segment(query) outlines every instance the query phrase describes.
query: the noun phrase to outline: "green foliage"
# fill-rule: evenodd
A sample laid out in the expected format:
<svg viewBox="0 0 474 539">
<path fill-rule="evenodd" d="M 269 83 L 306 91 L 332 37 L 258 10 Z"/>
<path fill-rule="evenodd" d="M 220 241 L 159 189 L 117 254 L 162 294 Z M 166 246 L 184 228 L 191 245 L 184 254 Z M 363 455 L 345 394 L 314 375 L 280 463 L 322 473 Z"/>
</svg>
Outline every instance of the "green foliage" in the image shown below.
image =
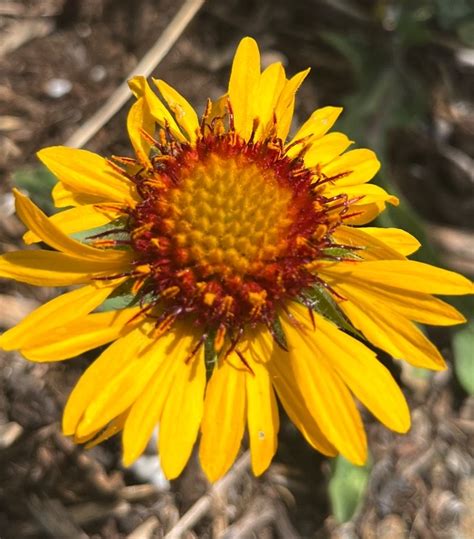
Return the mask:
<svg viewBox="0 0 474 539">
<path fill-rule="evenodd" d="M 131 294 L 122 294 L 120 295 L 115 295 L 110 297 L 102 303 L 102 305 L 97 310 L 102 312 L 118 310 L 128 308 L 136 305 L 136 297 Z"/>
<path fill-rule="evenodd" d="M 279 346 L 285 350 L 288 350 L 287 340 L 282 326 L 279 318 L 276 316 L 272 323 L 272 334 Z"/>
<path fill-rule="evenodd" d="M 463 25 L 467 19 L 472 19 L 474 15 L 474 5 L 471 0 L 435 0 L 436 8 L 436 18 L 439 26 L 445 30 L 452 30 L 459 31 L 459 27 Z"/>
<path fill-rule="evenodd" d="M 123 309 L 131 307 L 136 306 L 138 302 L 138 298 L 136 294 L 132 294 L 131 291 L 132 284 L 131 281 L 127 281 L 114 291 L 100 306 L 97 310 L 103 312 Z"/>
<path fill-rule="evenodd" d="M 474 321 L 471 321 L 471 323 L 464 327 L 456 333 L 453 340 L 455 372 L 461 385 L 469 395 L 474 395 Z"/>
<path fill-rule="evenodd" d="M 347 34 L 339 30 L 320 32 L 320 37 L 343 57 L 349 65 L 356 89 L 344 100 L 345 110 L 337 125 L 360 145 L 373 148 L 382 162 L 382 170 L 373 181 L 400 198 L 400 205 L 395 208 L 389 204 L 386 211 L 379 216 L 376 224 L 380 226 L 401 228 L 411 233 L 421 242 L 422 246 L 412 258 L 439 266 L 439 261 L 427 238 L 422 221 L 406 199 L 399 193 L 396 185 L 390 176 L 386 164 L 387 142 L 393 128 L 416 129 L 426 123 L 432 91 L 428 81 L 405 60 L 410 49 L 432 43 L 437 22 L 442 28 L 449 28 L 457 21 L 466 22 L 463 18 L 467 13 L 467 3 L 462 0 L 455 1 L 454 12 L 450 10 L 451 2 L 427 0 L 393 3 L 381 3 L 377 4 L 378 27 L 374 27 L 371 38 L 367 38 L 367 29 L 356 25 Z M 390 32 L 381 27 L 390 27 Z"/>
<path fill-rule="evenodd" d="M 361 334 L 350 324 L 328 291 L 323 286 L 313 286 L 313 287 L 305 290 L 303 295 L 304 303 L 310 307 L 313 310 L 335 324 L 340 328 L 345 330 L 361 338 L 363 338 Z"/>
<path fill-rule="evenodd" d="M 210 331 L 206 338 L 204 342 L 204 355 L 206 370 L 206 374 L 208 379 L 209 379 L 217 363 L 218 355 L 215 350 L 214 341 L 215 341 L 216 331 Z"/>
<path fill-rule="evenodd" d="M 334 516 L 339 523 L 343 523 L 349 521 L 354 516 L 362 501 L 365 493 L 371 468 L 370 464 L 361 467 L 353 465 L 342 456 L 338 456 L 333 462 L 331 478 L 329 482 L 329 495 Z"/>
<path fill-rule="evenodd" d="M 99 234 L 112 231 L 114 229 L 118 229 L 123 227 L 123 219 L 119 218 L 119 219 L 101 226 L 71 234 L 71 237 L 79 241 L 87 243 L 88 239 Z M 128 237 L 126 233 L 112 234 L 106 238 L 121 239 L 127 239 Z"/>
<path fill-rule="evenodd" d="M 54 175 L 43 165 L 33 167 L 26 167 L 18 169 L 12 176 L 12 185 L 27 193 L 44 212 L 50 215 L 57 211 L 53 204 L 51 197 L 51 191 L 57 181 Z"/>
<path fill-rule="evenodd" d="M 362 260 L 362 258 L 358 255 L 356 251 L 339 247 L 330 247 L 332 248 L 327 248 L 323 250 L 323 254 L 327 257 L 331 259 L 357 260 Z"/>
</svg>

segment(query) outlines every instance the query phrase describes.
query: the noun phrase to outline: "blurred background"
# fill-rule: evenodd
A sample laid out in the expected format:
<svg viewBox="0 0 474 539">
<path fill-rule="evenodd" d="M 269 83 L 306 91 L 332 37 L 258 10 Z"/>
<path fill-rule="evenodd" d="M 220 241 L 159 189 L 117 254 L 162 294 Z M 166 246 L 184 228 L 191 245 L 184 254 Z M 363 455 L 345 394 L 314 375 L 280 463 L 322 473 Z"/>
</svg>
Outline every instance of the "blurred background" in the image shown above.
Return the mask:
<svg viewBox="0 0 474 539">
<path fill-rule="evenodd" d="M 413 427 L 406 437 L 391 433 L 365 414 L 371 457 L 366 468 L 354 468 L 342 459 L 326 460 L 310 449 L 288 421 L 282 421 L 279 450 L 269 471 L 257 480 L 249 473 L 245 455 L 227 485 L 210 498 L 205 498 L 210 489 L 194 457 L 181 479 L 169 483 L 162 476 L 153 445 L 131 470 L 120 465 L 120 441 L 115 439 L 87 452 L 61 436 L 59 425 L 63 405 L 72 386 L 96 353 L 61 364 L 33 365 L 16 354 L 0 353 L 0 535 L 2 539 L 47 537 L 148 539 L 165 537 L 229 538 L 468 538 L 473 536 L 474 514 L 473 436 L 474 432 L 474 328 L 472 324 L 426 331 L 450 364 L 450 371 L 434 374 L 393 362 L 391 369 L 404 388 L 412 410 Z M 474 6 L 470 0 L 207 0 L 152 74 L 174 85 L 202 112 L 206 97 L 216 98 L 225 92 L 235 45 L 247 34 L 258 40 L 264 65 L 282 60 L 291 75 L 309 66 L 313 69 L 298 95 L 295 122 L 302 122 L 316 107 L 342 104 L 346 110 L 336 126 L 360 145 L 375 148 L 384 166 L 375 181 L 402 198 L 401 207 L 385 212 L 378 224 L 406 228 L 425 244 L 414 258 L 448 267 L 474 278 L 474 180 L 473 176 L 474 132 Z M 11 186 L 21 187 L 48 212 L 54 211 L 48 194 L 53 181 L 34 158 L 38 148 L 66 142 L 106 101 L 168 27 L 183 1 L 157 0 L 0 0 L 0 252 L 21 249 L 22 226 L 14 215 Z M 35 307 L 54 296 L 54 291 L 4 281 L 0 283 L 0 330 L 11 327 Z M 105 155 L 130 153 L 125 127 L 126 106 L 89 138 L 85 147 Z M 473 311 L 472 300 L 454 302 L 468 317 Z M 178 519 L 189 511 L 187 525 Z"/>
</svg>

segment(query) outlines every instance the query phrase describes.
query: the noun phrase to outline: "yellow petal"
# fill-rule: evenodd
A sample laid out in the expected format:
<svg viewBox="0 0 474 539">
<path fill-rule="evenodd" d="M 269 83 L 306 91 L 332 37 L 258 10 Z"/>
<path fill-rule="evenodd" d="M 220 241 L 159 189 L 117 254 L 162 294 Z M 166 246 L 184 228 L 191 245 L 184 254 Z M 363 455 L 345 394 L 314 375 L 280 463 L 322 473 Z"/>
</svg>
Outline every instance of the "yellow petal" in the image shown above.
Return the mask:
<svg viewBox="0 0 474 539">
<path fill-rule="evenodd" d="M 86 150 L 57 146 L 43 149 L 37 153 L 38 157 L 56 177 L 71 190 L 97 197 L 102 197 L 108 201 L 132 205 L 138 200 L 134 184 L 124 176 L 119 173 L 102 157 Z"/>
<path fill-rule="evenodd" d="M 260 56 L 258 46 L 254 39 L 246 37 L 240 41 L 233 60 L 228 93 L 234 116 L 234 122 L 236 130 L 243 138 L 247 139 L 250 135 L 253 125 L 253 120 L 257 113 L 254 108 L 254 99 L 259 85 L 260 73 Z"/>
<path fill-rule="evenodd" d="M 139 319 L 132 319 L 140 312 L 140 308 L 132 308 L 123 310 L 91 314 L 53 329 L 46 334 L 40 335 L 36 341 L 21 348 L 21 352 L 27 359 L 37 362 L 59 361 L 70 358 L 108 343 L 122 335 L 129 332 L 139 323 Z"/>
<path fill-rule="evenodd" d="M 387 245 L 401 254 L 407 256 L 417 251 L 421 245 L 419 241 L 413 236 L 404 230 L 393 228 L 388 228 L 364 227 L 364 233 L 368 234 Z"/>
<path fill-rule="evenodd" d="M 175 360 L 175 356 L 168 357 L 166 353 L 162 351 L 161 355 L 156 355 L 156 360 L 159 364 L 156 372 L 141 394 L 134 403 L 125 424 L 123 434 L 123 461 L 125 466 L 129 466 L 143 453 L 154 430 L 160 421 L 164 405 L 172 388 L 172 384 L 178 364 Z M 177 341 L 176 346 L 180 345 Z"/>
<path fill-rule="evenodd" d="M 157 370 L 133 405 L 128 416 L 123 433 L 123 458 L 125 466 L 130 466 L 143 452 L 154 430 L 160 421 L 165 404 L 169 396 L 175 389 L 176 373 L 192 347 L 194 342 L 194 336 L 185 331 L 181 326 L 175 326 L 172 330 L 159 338 L 155 350 L 155 356 L 157 364 Z"/>
<path fill-rule="evenodd" d="M 18 324 L 0 336 L 0 347 L 7 351 L 31 346 L 36 340 L 41 339 L 43 335 L 56 328 L 88 314 L 103 302 L 124 280 L 104 285 L 94 283 L 61 295 L 38 308 L 28 315 Z"/>
<path fill-rule="evenodd" d="M 314 141 L 325 135 L 334 124 L 341 113 L 343 109 L 340 107 L 327 106 L 316 110 L 312 113 L 310 117 L 301 127 L 290 142 L 290 145 L 300 140 L 310 137 L 306 142 Z M 296 145 L 287 152 L 291 156 L 295 155 L 300 151 L 301 145 Z"/>
<path fill-rule="evenodd" d="M 118 372 L 114 368 L 112 376 L 106 372 L 100 391 L 95 394 L 84 409 L 82 417 L 76 429 L 77 435 L 83 436 L 105 425 L 132 405 L 143 392 L 154 376 L 161 364 L 160 353 L 156 353 L 157 349 L 161 351 L 163 346 L 160 341 L 146 335 L 141 328 L 138 328 L 129 335 L 130 339 L 126 344 L 123 354 L 127 357 L 127 361 Z"/>
<path fill-rule="evenodd" d="M 287 81 L 280 95 L 275 108 L 275 115 L 277 119 L 277 136 L 285 141 L 291 126 L 293 116 L 295 100 L 295 95 L 297 91 L 310 71 L 309 68 L 294 75 L 291 79 Z"/>
<path fill-rule="evenodd" d="M 59 180 L 53 188 L 51 193 L 55 206 L 59 208 L 74 206 L 90 205 L 107 202 L 109 198 L 82 193 L 72 189 Z"/>
<path fill-rule="evenodd" d="M 383 203 L 388 202 L 397 206 L 399 202 L 398 198 L 388 193 L 382 188 L 373 184 L 368 184 L 348 186 L 339 185 L 339 181 L 337 181 L 335 185 L 328 185 L 325 196 L 331 197 L 341 194 L 346 194 L 349 200 L 359 197 L 363 197 L 361 200 L 351 205 L 350 212 L 359 212 L 359 205 L 365 205 L 375 203 Z"/>
<path fill-rule="evenodd" d="M 152 79 L 155 84 L 162 95 L 168 106 L 174 114 L 176 120 L 179 125 L 187 134 L 190 141 L 194 141 L 196 138 L 196 134 L 199 129 L 199 119 L 194 109 L 185 98 L 174 89 L 162 80 Z"/>
<path fill-rule="evenodd" d="M 225 94 L 217 99 L 211 102 L 211 109 L 207 120 L 210 124 L 214 119 L 218 118 L 222 119 L 227 113 L 227 106 L 228 96 L 229 95 Z"/>
<path fill-rule="evenodd" d="M 359 300 L 357 304 L 352 301 L 341 302 L 340 306 L 349 318 L 354 326 L 362 332 L 369 341 L 397 359 L 402 359 L 415 366 L 435 370 L 442 370 L 446 368 L 445 362 L 437 349 L 412 322 L 383 305 L 377 303 L 372 299 L 370 303 Z"/>
<path fill-rule="evenodd" d="M 127 417 L 130 410 L 127 410 L 115 418 L 109 423 L 105 429 L 99 429 L 99 431 L 93 434 L 86 437 L 82 437 L 74 436 L 74 442 L 79 444 L 87 442 L 85 446 L 86 449 L 90 449 L 94 447 L 118 433 L 122 430 Z"/>
<path fill-rule="evenodd" d="M 180 141 L 185 142 L 186 140 L 172 115 L 158 97 L 151 89 L 145 77 L 141 76 L 136 76 L 128 81 L 129 86 L 137 99 L 141 98 L 141 97 L 145 99 L 151 115 L 162 128 L 168 128 L 175 138 Z"/>
<path fill-rule="evenodd" d="M 290 353 L 275 349 L 274 358 L 281 364 L 280 371 L 293 371 L 294 380 L 305 399 L 305 403 L 314 419 L 318 422 L 323 433 L 335 448 L 352 463 L 360 465 L 365 463 L 367 455 L 367 444 L 363 424 L 352 397 L 348 390 L 337 374 L 327 367 L 325 360 L 314 343 L 314 336 L 309 337 L 283 317 L 282 322 Z"/>
<path fill-rule="evenodd" d="M 362 199 L 362 201 L 352 205 L 348 213 L 344 217 L 344 223 L 348 225 L 358 226 L 367 224 L 374 220 L 377 216 L 385 210 L 386 206 L 385 202 L 381 201 L 367 204 L 364 204 Z"/>
<path fill-rule="evenodd" d="M 403 290 L 387 286 L 379 286 L 349 277 L 345 276 L 340 282 L 329 280 L 343 297 L 350 297 L 355 303 L 359 301 L 370 303 L 374 301 L 386 307 L 411 320 L 425 324 L 448 326 L 465 322 L 465 317 L 450 305 L 426 293 L 419 293 L 411 291 L 407 293 Z"/>
<path fill-rule="evenodd" d="M 155 121 L 151 114 L 147 103 L 142 96 L 130 108 L 127 118 L 127 128 L 130 140 L 133 146 L 136 155 L 139 161 L 147 170 L 151 165 L 149 158 L 150 150 L 151 146 L 149 141 L 144 136 L 142 131 L 153 137 L 155 129 Z"/>
<path fill-rule="evenodd" d="M 358 149 L 347 152 L 322 168 L 322 172 L 328 177 L 333 177 L 343 173 L 348 175 L 336 180 L 336 187 L 356 185 L 370 181 L 376 174 L 380 167 L 380 163 L 373 151 L 366 149 Z"/>
<path fill-rule="evenodd" d="M 177 368 L 172 385 L 172 388 L 165 403 L 160 423 L 159 442 L 159 452 L 161 465 L 165 475 L 169 479 L 173 479 L 180 475 L 190 457 L 199 429 L 203 413 L 204 401 L 204 392 L 206 384 L 206 369 L 203 354 L 199 353 L 192 361 L 186 361 L 189 350 L 184 349 L 180 355 L 176 354 L 173 359 L 177 364 Z"/>
<path fill-rule="evenodd" d="M 88 205 L 75 207 L 67 210 L 58 212 L 47 219 L 56 227 L 60 229 L 63 234 L 69 235 L 81 231 L 88 230 L 105 225 L 124 215 L 119 206 L 115 206 L 109 204 L 102 209 L 100 205 Z M 30 244 L 42 241 L 40 237 L 32 231 L 29 231 L 24 234 L 23 239 L 26 244 Z"/>
<path fill-rule="evenodd" d="M 262 72 L 259 82 L 258 90 L 254 98 L 254 108 L 255 114 L 259 121 L 257 132 L 257 137 L 264 139 L 268 134 L 273 126 L 274 118 L 274 110 L 279 97 L 286 82 L 285 72 L 281 63 L 277 62 L 270 65 Z"/>
<path fill-rule="evenodd" d="M 319 273 L 343 298 L 351 298 L 356 304 L 360 301 L 370 304 L 374 301 L 381 305 L 381 308 L 388 308 L 411 320 L 426 324 L 448 326 L 465 322 L 463 315 L 450 305 L 426 293 L 410 291 L 408 293 L 402 289 L 384 285 L 377 285 L 371 282 L 367 283 L 363 280 L 347 273 L 336 276 L 330 267 L 328 272 L 324 269 Z"/>
<path fill-rule="evenodd" d="M 214 482 L 226 473 L 235 460 L 241 444 L 245 426 L 245 368 L 236 368 L 225 360 L 220 366 L 215 368 L 207 387 L 202 424 L 202 435 L 199 453 L 200 461 L 205 474 L 210 482 Z"/>
<path fill-rule="evenodd" d="M 343 152 L 353 143 L 344 133 L 333 132 L 314 141 L 306 152 L 304 156 L 305 165 L 309 168 L 329 162 L 340 155 Z"/>
<path fill-rule="evenodd" d="M 342 379 L 356 397 L 383 423 L 389 428 L 397 432 L 407 432 L 410 426 L 410 413 L 404 396 L 390 373 L 377 359 L 375 354 L 364 345 L 350 336 L 345 334 L 334 325 L 314 312 L 316 330 L 307 323 L 307 312 L 305 308 L 299 305 L 293 304 L 290 311 L 301 324 L 306 323 L 306 338 L 311 340 L 311 345 L 319 349 L 319 355 L 326 363 L 327 367 L 334 370 Z"/>
<path fill-rule="evenodd" d="M 362 249 L 356 251 L 356 254 L 367 260 L 392 259 L 398 259 L 403 260 L 405 257 L 372 235 L 366 233 L 366 229 L 357 228 L 345 226 L 341 226 L 336 229 L 332 235 L 335 240 L 342 245 L 356 247 L 361 247 Z"/>
<path fill-rule="evenodd" d="M 307 405 L 307 400 L 299 385 L 292 368 L 289 368 L 288 357 L 284 358 L 283 353 L 277 354 L 279 357 L 273 359 L 268 363 L 267 367 L 271 375 L 272 383 L 283 406 L 290 419 L 302 434 L 309 444 L 321 453 L 327 456 L 336 456 L 338 452 L 323 433 L 314 415 Z"/>
<path fill-rule="evenodd" d="M 457 273 L 420 262 L 408 260 L 398 261 L 370 261 L 353 264 L 342 263 L 325 268 L 324 272 L 335 276 L 349 273 L 355 279 L 360 279 L 368 283 L 383 286 L 388 286 L 404 290 L 431 294 L 462 295 L 474 293 L 474 285 L 465 277 Z"/>
<path fill-rule="evenodd" d="M 117 275 L 130 270 L 130 264 L 127 253 L 123 252 L 124 257 L 122 262 L 111 262 L 106 259 L 102 261 L 85 260 L 57 252 L 40 250 L 32 251 L 19 251 L 7 253 L 0 257 L 0 277 L 7 278 L 38 286 L 66 286 L 77 284 L 88 283 L 96 277 L 104 277 L 112 275 Z"/>
<path fill-rule="evenodd" d="M 65 234 L 30 200 L 15 189 L 13 190 L 15 198 L 17 214 L 25 225 L 44 242 L 53 248 L 75 257 L 82 259 L 101 262 L 108 261 L 113 264 L 120 263 L 129 256 L 122 251 L 106 250 L 97 249 L 74 240 Z"/>
<path fill-rule="evenodd" d="M 138 351 L 148 342 L 142 328 L 139 327 L 110 345 L 88 368 L 81 377 L 70 395 L 65 408 L 62 427 L 65 435 L 72 435 L 77 433 L 77 427 L 83 416 L 84 412 L 95 398 L 104 391 L 104 386 L 121 374 L 134 359 Z M 106 419 L 96 430 L 108 423 Z M 90 432 L 94 432 L 93 428 Z"/>
<path fill-rule="evenodd" d="M 249 358 L 249 364 L 254 374 L 246 375 L 247 407 L 247 419 L 253 472 L 256 476 L 260 475 L 268 468 L 277 448 L 277 437 L 279 426 L 279 420 L 277 404 L 267 368 L 255 358 Z"/>
</svg>

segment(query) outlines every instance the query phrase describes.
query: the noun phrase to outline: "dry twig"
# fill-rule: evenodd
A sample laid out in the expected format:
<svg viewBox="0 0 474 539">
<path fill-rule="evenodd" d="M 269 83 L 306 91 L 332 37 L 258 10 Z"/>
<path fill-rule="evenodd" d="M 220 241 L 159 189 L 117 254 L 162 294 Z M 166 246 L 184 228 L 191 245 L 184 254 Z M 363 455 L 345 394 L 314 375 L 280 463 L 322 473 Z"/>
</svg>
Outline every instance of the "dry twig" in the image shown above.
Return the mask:
<svg viewBox="0 0 474 539">
<path fill-rule="evenodd" d="M 276 507 L 265 496 L 253 500 L 251 509 L 242 516 L 238 521 L 227 527 L 219 537 L 219 539 L 236 539 L 244 537 L 253 537 L 258 531 L 272 523 L 275 519 Z"/>
<path fill-rule="evenodd" d="M 202 497 L 189 509 L 166 535 L 164 539 L 180 539 L 184 533 L 191 529 L 200 519 L 204 517 L 211 508 L 213 499 L 220 496 L 233 484 L 237 482 L 249 467 L 250 463 L 250 454 L 247 450 L 240 458 L 226 476 L 221 479 L 211 488 L 210 492 Z"/>
<path fill-rule="evenodd" d="M 130 97 L 130 91 L 127 84 L 127 80 L 137 75 L 149 76 L 153 70 L 165 56 L 203 5 L 206 0 L 186 0 L 186 1 L 156 42 L 126 78 L 98 111 L 75 131 L 71 137 L 66 141 L 65 145 L 78 148 L 83 146 L 117 113 Z"/>
</svg>

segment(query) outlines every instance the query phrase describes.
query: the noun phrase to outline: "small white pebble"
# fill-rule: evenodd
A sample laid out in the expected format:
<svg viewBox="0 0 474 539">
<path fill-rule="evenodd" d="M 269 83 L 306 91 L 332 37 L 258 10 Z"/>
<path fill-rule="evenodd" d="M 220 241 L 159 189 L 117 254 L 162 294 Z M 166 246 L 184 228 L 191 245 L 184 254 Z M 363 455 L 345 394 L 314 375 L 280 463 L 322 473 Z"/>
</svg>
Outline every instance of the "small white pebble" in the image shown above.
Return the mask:
<svg viewBox="0 0 474 539">
<path fill-rule="evenodd" d="M 92 67 L 89 74 L 91 80 L 95 82 L 100 82 L 105 79 L 106 75 L 107 75 L 107 71 L 105 67 L 101 65 L 97 65 Z"/>
<path fill-rule="evenodd" d="M 455 55 L 457 62 L 463 66 L 470 68 L 474 68 L 474 48 L 462 48 L 457 51 Z"/>
<path fill-rule="evenodd" d="M 13 215 L 15 212 L 15 201 L 13 193 L 6 193 L 1 195 L 0 196 L 0 214 L 6 217 Z"/>
<path fill-rule="evenodd" d="M 59 78 L 53 78 L 46 82 L 44 89 L 47 95 L 55 99 L 58 99 L 64 96 L 70 92 L 72 88 L 72 84 L 70 80 Z"/>
<path fill-rule="evenodd" d="M 160 491 L 165 492 L 170 489 L 170 483 L 166 478 L 162 470 L 158 456 L 156 455 L 144 455 L 139 458 L 132 464 L 131 468 L 135 474 L 140 480 L 148 482 L 152 484 Z"/>
</svg>

